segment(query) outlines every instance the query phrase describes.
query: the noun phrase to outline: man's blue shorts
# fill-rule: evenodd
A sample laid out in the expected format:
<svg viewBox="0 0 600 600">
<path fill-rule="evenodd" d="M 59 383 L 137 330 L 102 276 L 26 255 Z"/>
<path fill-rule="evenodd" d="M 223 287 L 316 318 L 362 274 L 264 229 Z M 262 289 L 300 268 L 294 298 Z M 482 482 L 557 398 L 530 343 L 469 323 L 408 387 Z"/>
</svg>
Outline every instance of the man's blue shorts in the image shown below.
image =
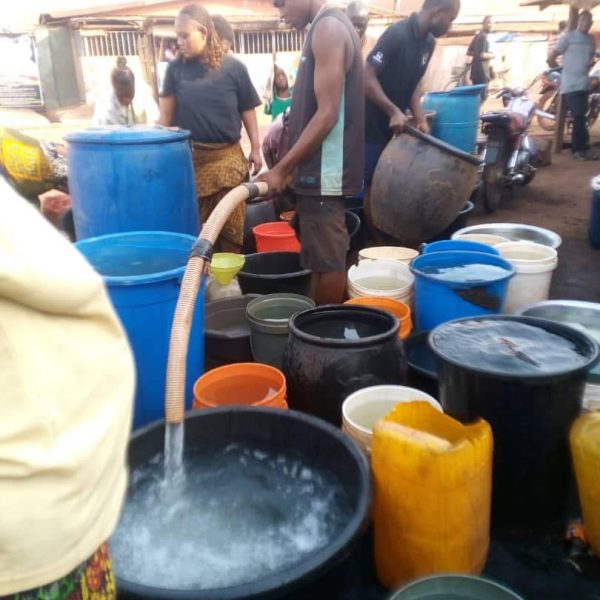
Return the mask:
<svg viewBox="0 0 600 600">
<path fill-rule="evenodd" d="M 370 186 L 371 184 L 376 166 L 381 155 L 386 146 L 385 143 L 367 141 L 365 144 L 365 160 L 364 181 L 364 185 Z"/>
</svg>

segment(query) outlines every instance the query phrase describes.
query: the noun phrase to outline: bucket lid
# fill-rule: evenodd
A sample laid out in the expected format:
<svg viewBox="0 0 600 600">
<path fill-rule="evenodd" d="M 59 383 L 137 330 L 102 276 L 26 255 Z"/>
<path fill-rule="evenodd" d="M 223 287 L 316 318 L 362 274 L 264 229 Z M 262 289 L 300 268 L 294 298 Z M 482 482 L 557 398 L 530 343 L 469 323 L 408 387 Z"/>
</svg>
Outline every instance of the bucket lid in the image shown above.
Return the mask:
<svg viewBox="0 0 600 600">
<path fill-rule="evenodd" d="M 429 345 L 438 358 L 457 367 L 480 374 L 503 378 L 531 380 L 573 375 L 579 372 L 586 371 L 598 361 L 599 345 L 589 336 L 570 327 L 543 319 L 512 316 L 485 316 L 464 318 L 442 324 L 432 331 L 429 337 Z"/>
<path fill-rule="evenodd" d="M 190 132 L 186 130 L 173 130 L 159 126 L 139 125 L 131 126 L 117 126 L 91 127 L 81 131 L 71 133 L 65 136 L 66 141 L 70 143 L 85 143 L 111 145 L 148 144 L 165 143 L 176 142 L 186 140 L 190 137 Z"/>
</svg>

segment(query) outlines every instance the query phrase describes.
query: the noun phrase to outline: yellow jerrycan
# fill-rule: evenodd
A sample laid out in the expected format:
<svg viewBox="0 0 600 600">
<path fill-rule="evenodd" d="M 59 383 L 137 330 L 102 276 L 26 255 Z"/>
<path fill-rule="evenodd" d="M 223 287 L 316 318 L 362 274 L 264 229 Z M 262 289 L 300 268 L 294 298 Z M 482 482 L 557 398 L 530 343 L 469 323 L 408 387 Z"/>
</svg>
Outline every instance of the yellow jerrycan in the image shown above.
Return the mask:
<svg viewBox="0 0 600 600">
<path fill-rule="evenodd" d="M 489 547 L 490 525 L 493 439 L 491 428 L 484 419 L 465 425 L 438 411 L 425 402 L 410 402 L 397 405 L 391 413 L 375 425 L 372 450 L 372 468 L 374 480 L 374 550 L 377 575 L 383 585 L 392 588 L 415 578 L 442 573 L 480 574 L 485 564 Z"/>
<path fill-rule="evenodd" d="M 592 549 L 596 555 L 600 555 L 600 412 L 592 412 L 581 415 L 573 424 L 570 434 L 570 442 L 580 501 L 586 534 Z"/>
</svg>

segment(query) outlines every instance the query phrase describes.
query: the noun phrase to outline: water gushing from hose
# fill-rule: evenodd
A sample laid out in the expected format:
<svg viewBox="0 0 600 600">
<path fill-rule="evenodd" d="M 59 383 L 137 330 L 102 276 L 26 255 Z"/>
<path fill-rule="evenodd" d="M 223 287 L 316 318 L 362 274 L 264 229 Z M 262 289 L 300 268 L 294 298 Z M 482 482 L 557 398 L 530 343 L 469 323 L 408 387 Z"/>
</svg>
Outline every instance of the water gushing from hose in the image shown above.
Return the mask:
<svg viewBox="0 0 600 600">
<path fill-rule="evenodd" d="M 214 244 L 221 230 L 236 207 L 241 203 L 267 194 L 268 188 L 267 183 L 241 184 L 229 192 L 219 203 L 203 226 L 199 237 L 192 249 L 182 282 L 174 317 L 171 333 L 167 367 L 165 404 L 166 420 L 164 458 L 165 456 L 165 473 L 167 480 L 176 477 L 181 472 L 184 441 L 183 436 L 183 425 L 185 406 L 186 363 L 190 332 L 197 297 L 207 266 L 210 261 Z"/>
</svg>

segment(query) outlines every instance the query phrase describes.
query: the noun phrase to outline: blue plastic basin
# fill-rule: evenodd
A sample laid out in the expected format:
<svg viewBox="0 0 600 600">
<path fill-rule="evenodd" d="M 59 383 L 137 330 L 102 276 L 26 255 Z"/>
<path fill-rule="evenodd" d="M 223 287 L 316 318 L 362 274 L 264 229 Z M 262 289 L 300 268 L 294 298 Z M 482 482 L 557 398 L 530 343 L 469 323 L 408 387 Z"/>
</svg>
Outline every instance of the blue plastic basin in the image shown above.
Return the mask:
<svg viewBox="0 0 600 600">
<path fill-rule="evenodd" d="M 454 251 L 458 251 L 481 252 L 491 254 L 498 256 L 500 255 L 499 251 L 489 245 L 478 242 L 467 240 L 442 240 L 426 244 L 422 249 L 422 254 L 428 254 L 433 252 Z"/>
<path fill-rule="evenodd" d="M 503 313 L 509 280 L 515 273 L 514 267 L 507 261 L 500 257 L 490 253 L 459 251 L 425 253 L 412 261 L 410 267 L 415 276 L 415 316 L 417 330 L 433 329 L 444 322 L 464 317 L 498 314 Z M 499 267 L 503 270 L 483 281 L 473 279 L 456 281 L 442 280 L 428 272 L 433 269 L 448 269 L 471 264 Z"/>
</svg>

